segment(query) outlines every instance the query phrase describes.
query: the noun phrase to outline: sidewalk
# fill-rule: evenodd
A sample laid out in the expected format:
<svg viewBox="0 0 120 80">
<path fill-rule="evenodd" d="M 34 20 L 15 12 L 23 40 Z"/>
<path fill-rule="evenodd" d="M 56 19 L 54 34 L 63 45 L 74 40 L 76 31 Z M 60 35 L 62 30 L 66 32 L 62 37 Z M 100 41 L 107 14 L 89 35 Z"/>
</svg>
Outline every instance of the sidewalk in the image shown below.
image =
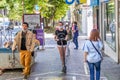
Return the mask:
<svg viewBox="0 0 120 80">
<path fill-rule="evenodd" d="M 80 39 L 80 45 L 81 45 L 78 50 L 74 50 L 74 45 L 72 42 L 70 45 L 70 49 L 71 53 L 69 57 L 66 57 L 67 73 L 66 75 L 63 75 L 62 71 L 61 73 L 62 67 L 58 51 L 56 43 L 53 39 L 48 38 L 48 39 L 45 40 L 48 41 L 49 42 L 46 42 L 48 46 L 48 44 L 51 45 L 55 45 L 55 47 L 53 48 L 47 48 L 43 51 L 39 52 L 36 53 L 36 57 L 35 62 L 36 62 L 34 66 L 32 68 L 32 73 L 29 79 L 30 80 L 89 80 L 89 75 L 85 75 L 83 64 L 83 56 L 81 48 L 83 44 L 84 40 Z M 101 80 L 107 80 L 104 76 L 102 73 L 102 75 Z M 50 42 L 52 42 L 52 44 L 51 43 L 47 43 Z"/>
<path fill-rule="evenodd" d="M 89 75 L 85 75 L 84 69 L 83 66 L 83 51 L 81 50 L 86 38 L 88 37 L 84 36 L 80 36 L 79 39 L 79 48 L 78 50 L 74 50 L 74 45 L 72 42 L 70 45 L 70 49 L 71 53 L 69 57 L 67 57 L 67 63 L 66 61 L 67 67 L 67 75 L 63 76 L 62 74 L 61 76 L 61 62 L 59 57 L 58 50 L 56 46 L 56 43 L 53 38 L 53 35 L 51 35 L 52 38 L 49 37 L 51 36 L 46 37 L 46 44 L 50 46 L 50 45 L 54 45 L 54 48 L 46 48 L 45 51 L 39 52 L 37 52 L 36 61 L 35 59 L 36 63 L 33 67 L 32 70 L 33 72 L 30 78 L 30 80 L 32 80 L 34 78 L 40 80 L 45 78 L 46 76 L 46 79 L 44 80 L 47 80 L 51 78 L 51 80 L 54 78 L 59 80 L 59 78 L 64 78 L 66 80 L 89 80 Z M 101 80 L 120 80 L 120 65 L 116 64 L 112 59 L 106 56 L 105 56 L 103 61 L 102 63 Z"/>
<path fill-rule="evenodd" d="M 48 35 L 46 34 L 44 35 L 47 35 L 45 41 L 47 46 L 46 48 L 45 46 L 45 50 L 41 51 L 37 51 L 35 54 L 35 63 L 32 67 L 31 75 L 30 76 L 28 80 L 89 80 L 89 75 L 85 75 L 83 64 L 83 54 L 82 47 L 84 43 L 86 38 L 88 38 L 85 36 L 79 36 L 79 48 L 78 50 L 74 50 L 74 45 L 72 42 L 70 45 L 70 56 L 68 57 L 66 57 L 67 73 L 65 76 L 61 71 L 62 67 L 59 54 L 58 51 L 56 43 L 53 38 L 53 35 L 51 34 Z M 103 61 L 102 64 L 101 69 L 102 67 L 101 74 L 101 80 L 120 80 L 120 63 L 119 65 L 116 63 L 110 58 L 106 56 L 105 56 Z M 20 74 L 21 77 L 10 78 L 6 80 L 20 80 L 22 79 L 22 75 Z"/>
<path fill-rule="evenodd" d="M 101 76 L 103 76 L 107 77 L 108 80 L 120 80 L 120 64 L 118 64 L 113 60 L 109 57 L 107 56 L 105 56 L 103 62 L 102 61 L 101 72 Z M 72 61 L 70 61 L 67 63 L 68 65 L 68 72 L 70 68 L 69 67 L 70 66 L 73 64 L 73 69 L 72 70 L 74 70 L 74 69 L 77 70 L 74 68 L 74 66 L 78 66 L 79 67 L 77 71 L 78 73 L 82 72 L 80 73 L 84 74 L 83 67 L 83 51 L 81 50 L 84 42 L 86 41 L 84 40 L 88 38 L 85 36 L 79 36 L 79 50 L 78 51 L 74 51 L 73 49 L 74 45 L 73 42 L 70 46 L 71 52 L 71 56 L 68 58 L 72 57 L 70 58 L 75 57 L 72 59 L 75 59 L 73 60 L 77 62 L 73 63 Z M 79 66 L 79 64 L 82 64 L 82 66 Z M 78 55 L 77 56 L 75 55 L 74 54 L 74 53 Z M 49 37 L 50 39 L 50 36 Z M 78 60 L 75 60 L 76 59 Z"/>
</svg>

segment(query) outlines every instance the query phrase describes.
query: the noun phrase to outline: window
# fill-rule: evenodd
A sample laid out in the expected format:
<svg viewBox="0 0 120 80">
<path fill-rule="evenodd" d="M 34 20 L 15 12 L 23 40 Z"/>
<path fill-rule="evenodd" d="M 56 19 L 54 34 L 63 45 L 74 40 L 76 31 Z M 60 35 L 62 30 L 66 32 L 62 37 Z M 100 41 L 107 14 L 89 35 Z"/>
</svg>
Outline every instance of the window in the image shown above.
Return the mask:
<svg viewBox="0 0 120 80">
<path fill-rule="evenodd" d="M 105 40 L 114 51 L 115 49 L 115 38 L 116 40 L 115 36 L 116 38 L 115 33 L 116 32 L 115 29 L 116 25 L 115 24 L 115 4 L 114 0 L 111 0 L 111 2 L 110 0 L 108 4 L 107 2 L 105 6 L 106 8 L 104 11 L 104 22 L 105 36 Z"/>
</svg>

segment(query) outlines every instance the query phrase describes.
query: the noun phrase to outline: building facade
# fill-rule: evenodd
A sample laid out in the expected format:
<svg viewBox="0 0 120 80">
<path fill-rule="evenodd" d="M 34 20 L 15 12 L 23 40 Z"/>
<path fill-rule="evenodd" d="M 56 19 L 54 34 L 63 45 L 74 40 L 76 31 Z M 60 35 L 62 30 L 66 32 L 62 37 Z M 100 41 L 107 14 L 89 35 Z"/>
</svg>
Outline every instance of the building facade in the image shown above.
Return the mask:
<svg viewBox="0 0 120 80">
<path fill-rule="evenodd" d="M 88 2 L 86 3 L 90 6 L 86 8 L 84 6 L 82 9 L 82 17 L 81 21 L 82 23 L 81 28 L 82 26 L 82 31 L 83 33 L 87 33 L 87 36 L 89 36 L 89 34 L 91 30 L 91 29 L 95 28 L 99 30 L 100 32 L 101 37 L 104 44 L 104 50 L 105 54 L 106 54 L 114 60 L 115 62 L 120 63 L 120 0 L 87 0 Z M 74 14 L 74 18 L 71 19 L 78 20 L 75 17 L 75 12 Z M 74 5 L 74 9 L 76 8 Z M 73 15 L 72 16 L 73 18 Z M 86 23 L 88 24 L 85 24 Z"/>
<path fill-rule="evenodd" d="M 120 63 L 120 0 L 88 0 L 90 4 L 87 4 L 91 6 L 87 9 L 87 29 L 90 29 L 88 30 L 87 31 L 87 36 L 89 36 L 90 30 L 91 29 L 95 28 L 99 30 L 100 32 L 101 37 L 104 44 L 104 50 L 105 54 L 112 58 L 115 62 Z M 89 14 L 90 11 L 92 14 L 92 18 L 89 17 L 90 12 Z M 82 15 L 84 15 L 83 13 Z"/>
<path fill-rule="evenodd" d="M 120 63 L 120 16 L 119 18 L 120 14 L 120 0 L 101 0 L 99 4 L 99 12 L 100 10 L 99 18 L 100 26 L 99 24 L 100 28 L 100 31 L 102 39 L 104 44 L 105 54 L 106 54 L 112 58 L 112 59 L 118 63 Z"/>
</svg>

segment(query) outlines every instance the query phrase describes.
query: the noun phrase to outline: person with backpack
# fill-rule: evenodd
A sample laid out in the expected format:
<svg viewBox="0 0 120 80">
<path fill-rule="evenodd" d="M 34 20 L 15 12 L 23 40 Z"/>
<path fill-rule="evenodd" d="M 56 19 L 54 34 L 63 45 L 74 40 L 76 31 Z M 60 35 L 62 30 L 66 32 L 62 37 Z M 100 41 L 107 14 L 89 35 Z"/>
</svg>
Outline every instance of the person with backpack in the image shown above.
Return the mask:
<svg viewBox="0 0 120 80">
<path fill-rule="evenodd" d="M 92 29 L 90 35 L 89 39 L 85 42 L 83 47 L 84 55 L 84 61 L 86 64 L 87 62 L 89 67 L 90 73 L 90 80 L 100 80 L 100 76 L 101 66 L 101 62 L 103 58 L 102 59 L 102 54 L 101 50 L 103 49 L 103 44 L 101 40 L 100 41 L 99 31 L 96 29 Z M 95 75 L 96 72 L 96 77 Z"/>
<path fill-rule="evenodd" d="M 62 72 L 66 73 L 66 69 L 65 58 L 66 49 L 68 34 L 67 36 L 67 31 L 65 30 L 63 26 L 63 22 L 59 22 L 58 26 L 59 24 L 58 28 L 55 32 L 55 37 L 54 38 L 56 42 L 57 40 L 58 51 L 59 49 L 60 56 L 62 63 L 63 69 L 62 67 Z"/>
</svg>

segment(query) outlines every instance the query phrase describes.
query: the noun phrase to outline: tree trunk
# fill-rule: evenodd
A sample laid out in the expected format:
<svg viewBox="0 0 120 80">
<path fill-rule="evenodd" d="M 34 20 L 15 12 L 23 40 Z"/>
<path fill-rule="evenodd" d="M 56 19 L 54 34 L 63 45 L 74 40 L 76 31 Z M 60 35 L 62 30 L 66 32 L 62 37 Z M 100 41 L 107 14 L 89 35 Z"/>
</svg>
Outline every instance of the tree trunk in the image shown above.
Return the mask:
<svg viewBox="0 0 120 80">
<path fill-rule="evenodd" d="M 49 19 L 45 18 L 45 27 L 48 27 L 48 20 Z"/>
<path fill-rule="evenodd" d="M 55 24 L 55 23 L 53 18 L 53 28 Z"/>
</svg>

